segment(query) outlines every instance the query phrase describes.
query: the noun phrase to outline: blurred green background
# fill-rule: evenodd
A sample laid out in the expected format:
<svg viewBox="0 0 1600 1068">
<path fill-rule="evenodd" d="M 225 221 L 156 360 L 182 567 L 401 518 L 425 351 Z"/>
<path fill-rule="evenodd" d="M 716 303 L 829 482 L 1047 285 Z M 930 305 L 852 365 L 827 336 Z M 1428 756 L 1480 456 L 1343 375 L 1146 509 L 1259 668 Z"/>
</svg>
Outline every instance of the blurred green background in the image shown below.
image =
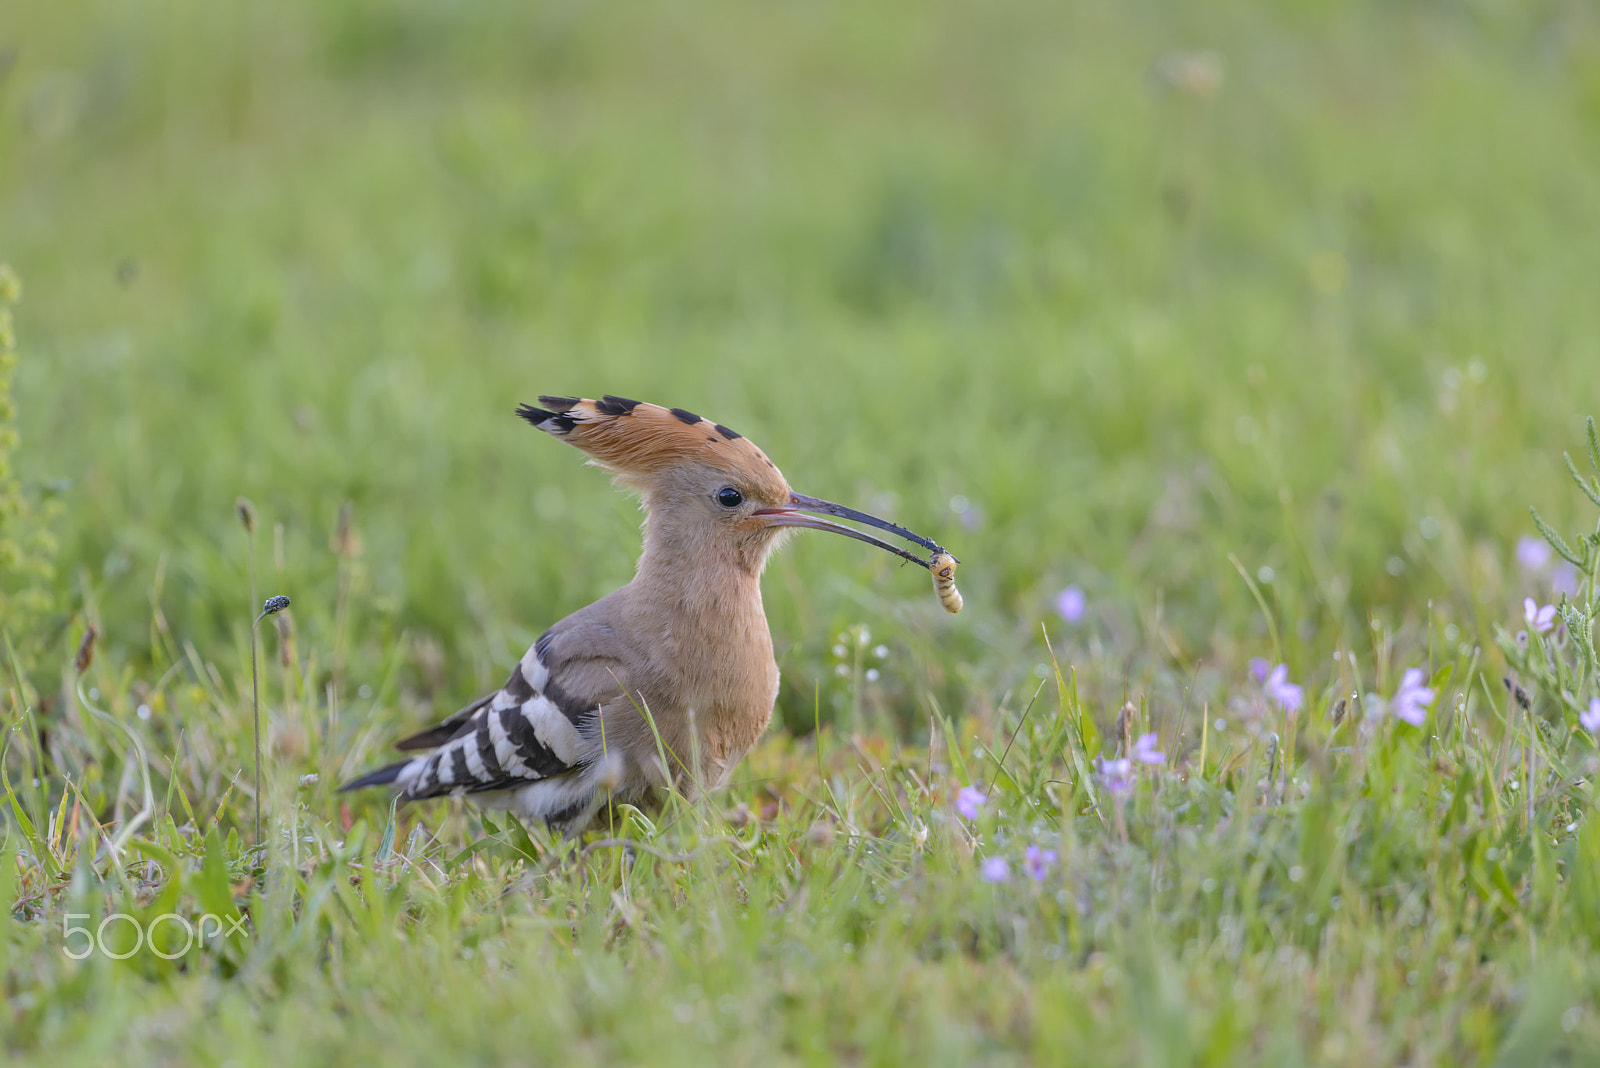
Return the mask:
<svg viewBox="0 0 1600 1068">
<path fill-rule="evenodd" d="M 767 601 L 787 681 L 780 714 L 808 726 L 815 686 L 829 687 L 840 628 L 863 621 L 895 649 L 882 703 L 916 723 L 915 694 L 980 705 L 1028 681 L 1045 620 L 1074 660 L 1105 653 L 1108 696 L 1132 664 L 1187 673 L 1198 660 L 1269 652 L 1266 626 L 1229 553 L 1263 586 L 1299 678 L 1374 615 L 1413 628 L 1427 603 L 1469 640 L 1545 580 L 1517 573 L 1509 552 L 1534 502 L 1563 530 L 1579 513 L 1556 456 L 1600 405 L 1600 21 L 1589 3 L 760 3 L 84 2 L 9 1 L 0 11 L 0 255 L 22 275 L 19 464 L 30 492 L 60 500 L 62 623 L 50 640 L 68 654 L 80 605 L 131 664 L 163 660 L 162 645 L 241 643 L 251 604 L 236 495 L 255 502 L 261 591 L 294 596 L 301 643 L 349 650 L 357 675 L 373 677 L 403 631 L 407 688 L 448 708 L 487 685 L 543 626 L 629 578 L 637 544 L 635 506 L 511 412 L 540 393 L 619 394 L 695 409 L 756 439 L 799 490 L 886 512 L 961 554 L 968 612 L 947 621 L 924 577 L 843 539 L 799 538 L 768 572 Z M 341 619 L 335 525 L 347 500 L 361 552 L 343 560 L 349 609 Z M 1054 593 L 1070 581 L 1089 592 L 1089 617 L 1075 629 L 1053 618 Z"/>
</svg>

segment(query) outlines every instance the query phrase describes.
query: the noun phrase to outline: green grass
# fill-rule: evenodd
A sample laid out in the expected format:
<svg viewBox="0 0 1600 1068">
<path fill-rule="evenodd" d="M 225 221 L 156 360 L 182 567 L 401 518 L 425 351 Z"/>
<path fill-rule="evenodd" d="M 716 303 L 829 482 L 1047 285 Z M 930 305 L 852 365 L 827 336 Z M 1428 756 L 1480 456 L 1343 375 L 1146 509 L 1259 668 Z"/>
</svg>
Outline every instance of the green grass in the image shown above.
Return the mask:
<svg viewBox="0 0 1600 1068">
<path fill-rule="evenodd" d="M 1583 583 L 1565 644 L 1516 645 L 1524 595 L 1552 601 L 1550 571 L 1516 563 L 1531 503 L 1574 548 L 1596 518 L 1558 458 L 1583 459 L 1600 333 L 1600 18 L 1581 2 L 1353 4 L 428 4 L 417 0 L 147 5 L 21 1 L 0 8 L 0 258 L 20 275 L 13 494 L 0 461 L 0 715 L 4 715 L 0 1046 L 7 1063 L 602 1063 L 1579 1064 L 1600 1062 L 1600 830 L 1593 817 L 1596 744 L 1575 719 L 1600 692 L 1582 651 L 1596 586 Z M 946 618 L 924 577 L 844 539 L 798 538 L 769 569 L 765 596 L 785 680 L 773 729 L 722 796 L 620 824 L 570 850 L 450 803 L 400 809 L 332 789 L 398 738 L 493 685 L 544 626 L 628 579 L 638 542 L 635 506 L 510 412 L 541 392 L 630 395 L 703 412 L 757 440 L 801 491 L 887 512 L 960 554 L 967 611 Z M 64 916 L 247 915 L 242 931 L 181 956 L 69 957 Z M 1148 728 L 1171 758 L 1118 811 L 1090 764 Z M 249 621 L 278 592 L 295 607 L 261 626 L 266 842 L 255 850 Z M 1423 729 L 1365 714 L 1364 695 L 1392 696 L 1406 668 L 1422 668 L 1441 692 Z M 1246 667 L 1252 656 L 1284 662 L 1308 695 L 1298 718 L 1269 714 Z M 990 804 L 970 826 L 951 807 L 964 784 L 992 784 Z M 1069 626 L 1051 608 L 1066 583 L 1088 592 L 1086 620 Z M 1061 856 L 1042 884 L 1021 874 L 1029 843 Z M 100 637 L 82 677 L 70 665 L 89 623 Z M 1010 859 L 1010 883 L 979 878 L 991 857 Z M 260 520 L 249 539 L 234 509 L 243 495 Z"/>
</svg>

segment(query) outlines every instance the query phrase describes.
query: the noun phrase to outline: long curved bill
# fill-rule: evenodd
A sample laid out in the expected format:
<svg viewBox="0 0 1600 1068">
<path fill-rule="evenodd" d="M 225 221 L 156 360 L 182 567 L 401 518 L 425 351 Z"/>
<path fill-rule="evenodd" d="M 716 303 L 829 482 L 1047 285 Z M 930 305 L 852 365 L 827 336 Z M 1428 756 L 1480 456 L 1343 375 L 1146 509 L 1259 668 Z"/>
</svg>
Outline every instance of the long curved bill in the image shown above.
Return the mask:
<svg viewBox="0 0 1600 1068">
<path fill-rule="evenodd" d="M 754 515 L 762 517 L 767 525 L 822 530 L 844 535 L 885 550 L 922 567 L 929 567 L 932 556 L 926 560 L 866 532 L 806 513 L 821 513 L 849 519 L 887 531 L 928 549 L 934 556 L 947 552 L 942 546 L 899 525 L 869 514 L 821 499 L 791 492 L 788 507 L 757 510 Z"/>
</svg>

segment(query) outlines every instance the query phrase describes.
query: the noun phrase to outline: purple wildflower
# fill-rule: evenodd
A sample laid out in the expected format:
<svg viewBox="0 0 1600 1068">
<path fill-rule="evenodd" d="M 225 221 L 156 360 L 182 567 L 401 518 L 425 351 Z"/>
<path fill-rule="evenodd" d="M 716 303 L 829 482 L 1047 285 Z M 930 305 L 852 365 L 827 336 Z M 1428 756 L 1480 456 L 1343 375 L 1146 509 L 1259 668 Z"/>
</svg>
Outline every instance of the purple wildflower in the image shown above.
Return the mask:
<svg viewBox="0 0 1600 1068">
<path fill-rule="evenodd" d="M 1524 615 L 1531 631 L 1543 633 L 1553 629 L 1556 612 L 1555 605 L 1538 606 L 1532 598 L 1524 598 Z"/>
<path fill-rule="evenodd" d="M 1517 541 L 1515 553 L 1518 563 L 1526 571 L 1540 571 L 1549 563 L 1552 551 L 1548 543 L 1542 539 L 1524 535 Z"/>
<path fill-rule="evenodd" d="M 1563 594 L 1570 598 L 1575 597 L 1578 592 L 1580 573 L 1577 568 L 1568 561 L 1562 560 L 1555 567 L 1551 577 L 1552 590 L 1559 595 Z"/>
<path fill-rule="evenodd" d="M 1097 757 L 1095 763 L 1097 776 L 1106 790 L 1116 797 L 1125 797 L 1131 794 L 1134 784 L 1132 761 L 1126 757 L 1108 761 L 1103 757 Z"/>
<path fill-rule="evenodd" d="M 987 799 L 986 793 L 977 787 L 968 785 L 959 791 L 955 801 L 955 806 L 959 814 L 969 821 L 977 819 Z"/>
<path fill-rule="evenodd" d="M 1259 684 L 1265 682 L 1271 670 L 1271 662 L 1261 656 L 1249 659 L 1248 666 L 1251 677 Z"/>
<path fill-rule="evenodd" d="M 986 882 L 997 884 L 1009 881 L 1011 876 L 1009 862 L 1002 856 L 992 856 L 984 859 L 980 866 L 980 877 Z"/>
<path fill-rule="evenodd" d="M 1427 710 L 1434 700 L 1436 691 L 1423 685 L 1423 671 L 1412 668 L 1405 672 L 1400 685 L 1391 703 L 1391 707 L 1396 717 L 1414 726 L 1421 726 L 1427 717 Z"/>
<path fill-rule="evenodd" d="M 1082 589 L 1075 585 L 1069 585 L 1060 591 L 1055 600 L 1055 608 L 1061 619 L 1070 624 L 1077 624 L 1083 619 L 1087 605 L 1086 595 Z"/>
<path fill-rule="evenodd" d="M 1263 684 L 1263 688 L 1268 698 L 1280 704 L 1286 711 L 1293 712 L 1300 708 L 1304 700 L 1303 687 L 1287 682 L 1287 665 L 1280 664 L 1276 666 Z"/>
<path fill-rule="evenodd" d="M 1157 733 L 1152 732 L 1143 734 L 1134 742 L 1131 753 L 1132 758 L 1142 763 L 1157 765 L 1164 763 L 1166 758 L 1164 754 L 1156 749 L 1158 738 Z"/>
<path fill-rule="evenodd" d="M 1600 698 L 1591 699 L 1588 711 L 1580 713 L 1579 718 L 1580 724 L 1593 735 L 1600 737 Z"/>
<path fill-rule="evenodd" d="M 1038 845 L 1031 845 L 1025 850 L 1023 868 L 1028 877 L 1037 882 L 1042 882 L 1056 864 L 1058 857 L 1057 851 L 1041 849 Z"/>
</svg>

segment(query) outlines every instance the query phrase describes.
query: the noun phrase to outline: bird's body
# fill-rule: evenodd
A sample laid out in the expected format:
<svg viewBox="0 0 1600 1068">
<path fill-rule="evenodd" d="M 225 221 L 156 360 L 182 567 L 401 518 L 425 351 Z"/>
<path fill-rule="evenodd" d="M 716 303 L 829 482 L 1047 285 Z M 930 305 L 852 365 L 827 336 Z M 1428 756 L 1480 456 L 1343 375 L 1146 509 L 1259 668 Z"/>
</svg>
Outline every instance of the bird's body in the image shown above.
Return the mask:
<svg viewBox="0 0 1600 1068">
<path fill-rule="evenodd" d="M 890 529 L 942 553 L 940 547 L 881 520 L 791 492 L 778 469 L 753 444 L 726 428 L 685 412 L 607 396 L 600 401 L 543 397 L 548 409 L 525 407 L 519 412 L 533 425 L 579 446 L 641 496 L 647 513 L 643 554 L 630 583 L 557 622 L 532 645 L 501 688 L 398 747 L 434 751 L 378 769 L 345 788 L 393 783 L 407 800 L 462 793 L 571 835 L 581 831 L 605 802 L 638 803 L 658 788 L 674 785 L 690 794 L 721 786 L 767 726 L 780 684 L 759 588 L 761 572 L 784 531 L 795 526 L 835 530 L 923 562 L 862 532 L 799 513 L 801 509 L 844 515 Z"/>
</svg>

